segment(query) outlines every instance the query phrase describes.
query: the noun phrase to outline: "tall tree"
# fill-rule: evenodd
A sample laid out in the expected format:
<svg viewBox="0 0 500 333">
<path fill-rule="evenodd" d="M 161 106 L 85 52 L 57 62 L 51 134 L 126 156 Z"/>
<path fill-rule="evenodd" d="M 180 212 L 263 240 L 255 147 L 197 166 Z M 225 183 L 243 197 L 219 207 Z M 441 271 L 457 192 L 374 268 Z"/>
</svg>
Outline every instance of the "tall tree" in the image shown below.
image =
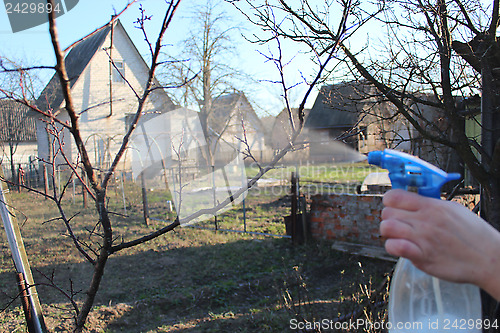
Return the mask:
<svg viewBox="0 0 500 333">
<path fill-rule="evenodd" d="M 70 175 L 67 182 L 60 190 L 54 185 L 50 194 L 31 187 L 31 192 L 44 196 L 52 201 L 66 230 L 69 239 L 85 260 L 91 264 L 91 277 L 88 287 L 81 300 L 76 300 L 77 293 L 66 294 L 75 313 L 75 332 L 82 332 L 99 290 L 109 257 L 124 250 L 142 244 L 173 230 L 180 225 L 180 219 L 178 215 L 172 223 L 154 231 L 149 231 L 144 235 L 126 240 L 117 238 L 113 228 L 116 221 L 108 205 L 108 187 L 129 146 L 132 137 L 144 112 L 144 106 L 155 90 L 164 88 L 157 85 L 155 77 L 158 67 L 165 63 L 160 60 L 160 53 L 164 43 L 163 38 L 181 2 L 180 0 L 165 1 L 166 8 L 157 39 L 150 43 L 145 27 L 149 17 L 141 9 L 141 15 L 137 22 L 138 27 L 143 31 L 150 53 L 149 70 L 144 85 L 135 90 L 126 77 L 122 77 L 136 97 L 134 110 L 116 153 L 111 157 L 112 161 L 100 178 L 96 173 L 97 169 L 89 152 L 91 148 L 82 136 L 81 126 L 81 116 L 77 109 L 66 67 L 65 53 L 60 46 L 54 12 L 49 13 L 49 32 L 57 63 L 53 68 L 60 87 L 59 91 L 64 99 L 61 109 L 53 111 L 49 105 L 46 109 L 40 109 L 24 94 L 17 96 L 0 86 L 2 96 L 24 104 L 45 121 L 48 134 L 57 154 L 64 159 Z M 69 216 L 63 203 L 70 181 L 76 178 L 81 182 L 88 197 L 93 201 L 96 214 L 96 221 L 85 221 L 90 224 L 88 230 L 89 244 L 80 237 L 74 233 L 72 220 L 78 218 L 78 214 Z M 213 61 L 217 44 L 226 34 L 220 32 L 211 43 L 207 29 L 205 43 L 199 52 L 207 58 L 200 63 L 207 72 L 202 78 L 203 85 L 200 91 L 204 92 L 201 112 L 207 114 L 206 103 L 211 101 L 217 83 L 224 79 L 224 75 L 214 80 L 213 70 L 217 67 Z M 205 214 L 212 215 L 231 203 L 249 189 L 289 151 L 295 147 L 293 141 L 264 166 L 259 165 L 259 172 L 241 188 L 230 193 L 225 199 L 215 202 L 212 207 L 201 209 L 184 218 L 185 224 Z M 350 5 L 346 5 L 343 14 L 337 21 L 339 34 L 338 41 L 331 52 L 338 46 L 346 29 L 347 18 L 351 13 Z M 71 153 L 65 151 L 63 140 L 64 133 L 70 135 L 77 151 L 71 160 Z M 43 162 L 52 165 L 51 171 L 55 171 L 56 159 L 55 153 Z M 112 20 L 106 25 L 94 32 L 95 34 L 113 24 L 120 14 L 112 15 Z M 317 82 L 326 63 L 321 63 L 312 86 Z M 300 132 L 300 126 L 295 126 L 294 139 Z M 308 95 L 301 103 L 302 110 Z M 185 144 L 182 136 L 179 145 Z M 178 187 L 182 188 L 186 185 L 177 183 Z M 84 176 L 80 174 L 79 168 L 83 169 Z M 54 0 L 48 0 L 50 4 L 54 5 Z M 299 117 L 302 125 L 304 117 Z M 125 9 L 131 6 L 131 1 Z"/>
<path fill-rule="evenodd" d="M 237 26 L 232 22 L 229 15 L 224 9 L 226 5 L 223 1 L 215 0 L 206 0 L 204 4 L 194 10 L 191 17 L 191 28 L 185 39 L 181 41 L 178 55 L 173 55 L 174 61 L 167 72 L 165 80 L 173 76 L 179 83 L 184 82 L 183 86 L 176 94 L 178 103 L 187 107 L 199 106 L 200 119 L 206 138 L 210 137 L 208 130 L 208 120 L 212 111 L 214 99 L 223 94 L 237 89 L 237 81 L 243 77 L 240 71 L 232 66 L 230 59 L 237 58 L 234 37 L 238 30 Z"/>
<path fill-rule="evenodd" d="M 471 1 L 417 0 L 407 1 L 387 0 L 378 2 L 377 5 L 360 3 L 357 19 L 361 22 L 371 20 L 379 42 L 374 37 L 362 48 L 342 42 L 340 47 L 345 57 L 337 56 L 354 76 L 360 77 L 373 84 L 422 137 L 450 148 L 467 167 L 471 174 L 480 184 L 483 192 L 481 198 L 481 215 L 496 228 L 500 229 L 500 131 L 498 71 L 500 67 L 497 34 L 499 23 L 499 0 L 492 0 L 488 2 L 475 0 Z M 288 1 L 276 0 L 257 7 L 252 1 L 247 1 L 259 15 L 255 23 L 266 29 L 272 29 L 276 34 L 304 44 L 311 54 L 326 54 L 334 44 L 337 36 L 335 31 L 329 26 L 326 8 L 330 8 L 331 2 L 325 1 L 323 7 L 310 0 L 303 0 L 292 6 Z M 467 112 L 467 98 L 482 91 L 481 140 L 468 136 L 464 124 Z M 438 126 L 437 122 L 415 108 L 414 104 L 429 106 L 439 111 L 439 118 L 446 126 Z M 282 12 L 291 22 L 287 28 L 271 26 L 276 12 Z"/>
<path fill-rule="evenodd" d="M 490 223 L 498 228 L 500 224 L 500 198 L 497 194 L 500 188 L 498 169 L 497 153 L 491 147 L 489 152 L 474 138 L 469 138 L 464 128 L 464 117 L 459 102 L 479 92 L 481 88 L 480 73 L 473 69 L 485 70 L 467 64 L 461 56 L 467 53 L 463 49 L 469 50 L 469 57 L 474 57 L 479 65 L 482 52 L 487 51 L 496 56 L 496 38 L 492 32 L 498 28 L 498 0 L 492 1 L 490 6 L 483 6 L 483 2 L 471 1 L 464 4 L 460 1 L 417 1 L 389 1 L 379 2 L 377 7 L 369 6 L 358 11 L 358 23 L 371 19 L 377 28 L 377 36 L 381 36 L 379 29 L 387 29 L 378 46 L 373 39 L 369 45 L 357 50 L 342 41 L 340 47 L 345 56 L 335 57 L 345 63 L 351 73 L 370 82 L 385 96 L 419 133 L 422 137 L 452 148 L 487 192 L 490 203 L 484 202 L 485 215 Z M 310 53 L 324 55 L 335 43 L 336 33 L 328 24 L 325 8 L 329 8 L 331 2 L 325 1 L 324 7 L 313 6 L 311 1 L 301 0 L 299 5 L 292 7 L 282 0 L 277 0 L 275 5 L 268 5 L 267 12 L 254 6 L 259 11 L 260 21 L 255 23 L 270 30 L 269 22 L 275 20 L 268 10 L 287 12 L 292 28 L 274 27 L 275 33 L 306 45 Z M 414 108 L 415 103 L 430 106 L 438 110 L 448 125 L 444 128 L 437 126 L 436 122 Z M 490 76 L 495 77 L 495 66 L 490 63 Z M 487 134 L 493 131 L 484 127 L 490 125 L 485 123 L 482 128 Z M 454 51 L 460 44 L 462 48 L 459 54 Z M 475 44 L 481 41 L 481 52 Z M 492 146 L 496 145 L 497 140 L 493 139 Z M 354 22 L 353 29 L 358 26 Z M 488 58 L 491 62 L 494 56 Z"/>
</svg>

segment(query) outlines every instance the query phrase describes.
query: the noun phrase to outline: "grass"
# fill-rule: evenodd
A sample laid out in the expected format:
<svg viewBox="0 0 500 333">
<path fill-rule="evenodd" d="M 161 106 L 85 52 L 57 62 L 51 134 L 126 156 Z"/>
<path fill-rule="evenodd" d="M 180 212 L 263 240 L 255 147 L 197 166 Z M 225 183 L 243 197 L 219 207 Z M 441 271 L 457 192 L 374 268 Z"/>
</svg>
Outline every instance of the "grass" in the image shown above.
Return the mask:
<svg viewBox="0 0 500 333">
<path fill-rule="evenodd" d="M 118 253 L 110 259 L 88 326 L 88 332 L 288 332 L 291 318 L 299 318 L 311 320 L 321 318 L 334 319 L 358 309 L 368 296 L 366 291 L 361 292 L 360 285 L 372 291 L 385 281 L 385 274 L 391 270 L 392 264 L 382 261 L 354 256 L 332 250 L 329 244 L 315 242 L 293 247 L 289 239 L 181 227 L 148 243 Z M 55 289 L 47 285 L 53 282 L 69 293 L 76 292 L 79 301 L 89 282 L 91 268 L 73 247 L 61 222 L 56 219 L 57 213 L 48 201 L 27 193 L 10 193 L 10 199 L 16 211 L 36 282 L 40 284 L 38 291 L 48 327 L 55 332 L 68 332 L 72 322 L 68 301 Z M 281 195 L 275 196 L 270 188 L 250 191 L 246 199 L 247 230 L 284 234 L 283 216 L 289 214 L 289 201 Z M 109 205 L 115 212 L 113 219 L 116 241 L 132 239 L 162 227 L 167 223 L 155 220 L 148 226 L 143 222 L 140 192 L 137 186 L 129 185 L 126 202 L 126 216 L 119 190 L 111 189 Z M 17 292 L 10 253 L 4 233 L 0 232 L 0 304 L 6 305 Z M 64 201 L 76 233 L 87 242 L 94 241 L 99 237 L 95 234 L 89 238 L 87 230 L 94 228 L 96 218 L 91 207 L 82 209 L 81 197 Z M 8 309 L 0 314 L 0 331 L 21 332 L 24 328 L 23 316 L 16 301 Z M 148 192 L 151 214 L 166 220 L 170 217 L 165 211 L 169 193 L 157 190 Z M 220 228 L 243 229 L 243 211 L 241 205 L 218 217 Z M 205 222 L 206 227 L 214 224 L 212 220 Z"/>
</svg>

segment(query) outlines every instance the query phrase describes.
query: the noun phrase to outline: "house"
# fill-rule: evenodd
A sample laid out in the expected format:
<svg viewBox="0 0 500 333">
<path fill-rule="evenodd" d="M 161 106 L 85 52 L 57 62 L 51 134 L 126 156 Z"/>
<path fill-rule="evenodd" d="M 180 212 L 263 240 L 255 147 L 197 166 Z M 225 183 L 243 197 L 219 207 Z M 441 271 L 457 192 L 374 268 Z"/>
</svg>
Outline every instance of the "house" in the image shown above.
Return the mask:
<svg viewBox="0 0 500 333">
<path fill-rule="evenodd" d="M 340 140 L 362 153 L 388 148 L 398 149 L 417 156 L 447 171 L 460 172 L 461 170 L 454 168 L 460 164 L 450 152 L 449 148 L 431 141 L 423 137 L 374 86 L 364 81 L 355 81 L 338 84 L 322 86 L 305 125 L 311 144 L 311 158 L 326 161 L 332 152 L 328 150 L 328 142 L 335 140 Z M 411 102 L 408 108 L 420 125 L 430 132 L 439 133 L 449 133 L 446 128 L 449 124 L 442 109 L 421 103 Z M 434 96 L 420 95 L 420 99 L 432 101 Z"/>
<path fill-rule="evenodd" d="M 394 124 L 390 125 L 386 122 L 378 122 L 377 119 L 389 119 L 396 124 L 398 123 L 389 117 L 394 112 L 392 105 L 382 100 L 375 87 L 363 81 L 354 81 L 330 85 L 324 85 L 320 90 L 304 126 L 310 142 L 310 159 L 320 161 L 329 161 L 342 158 L 337 151 L 337 146 L 332 144 L 333 141 L 341 141 L 353 149 L 363 153 L 373 150 L 384 148 L 389 146 L 387 142 L 396 135 L 387 130 L 388 126 L 394 131 Z M 396 131 L 401 133 L 401 128 Z"/>
<path fill-rule="evenodd" d="M 132 172 L 135 177 L 140 174 L 144 180 L 148 181 L 148 188 L 163 187 L 167 184 L 172 194 L 172 199 L 181 222 L 187 217 L 201 209 L 207 209 L 213 207 L 214 203 L 223 201 L 229 197 L 234 189 L 244 188 L 247 183 L 243 155 L 239 153 L 239 142 L 228 134 L 236 134 L 236 130 L 230 128 L 232 122 L 229 121 L 228 132 L 218 137 L 212 137 L 212 144 L 216 144 L 216 151 L 212 150 L 214 159 L 210 158 L 209 142 L 205 135 L 198 112 L 184 108 L 178 108 L 172 111 L 152 116 L 145 116 L 131 138 L 132 154 Z M 233 199 L 230 204 L 216 213 L 219 214 L 235 205 L 240 204 L 246 193 Z M 194 221 L 201 221 L 214 215 L 201 215 Z"/>
<path fill-rule="evenodd" d="M 228 146 L 228 152 L 234 151 L 229 146 L 236 147 L 241 151 L 246 151 L 248 148 L 253 156 L 260 161 L 267 158 L 270 153 L 270 151 L 265 142 L 265 129 L 256 113 L 243 92 L 235 92 L 222 95 L 213 100 L 212 107 L 208 117 L 208 141 L 210 142 L 211 148 L 222 160 L 231 160 L 232 156 L 225 156 L 224 146 Z"/>
<path fill-rule="evenodd" d="M 330 140 L 341 140 L 357 148 L 357 138 L 354 136 L 346 137 L 346 133 L 351 133 L 356 130 L 359 120 L 359 116 L 365 107 L 365 103 L 369 101 L 369 97 L 368 93 L 369 87 L 365 85 L 359 85 L 351 83 L 343 83 L 339 84 L 322 86 L 313 105 L 309 116 L 304 125 L 308 131 L 313 131 L 316 138 L 312 142 L 311 147 L 313 154 L 321 154 L 321 143 Z"/>
<path fill-rule="evenodd" d="M 0 160 L 6 171 L 7 177 L 16 170 L 21 165 L 25 167 L 35 160 L 37 155 L 37 145 L 35 123 L 34 119 L 28 116 L 30 108 L 14 100 L 9 100 L 5 99 L 0 101 L 0 141 L 1 153 Z"/>
<path fill-rule="evenodd" d="M 311 139 L 311 155 L 320 157 L 324 152 L 322 147 L 332 140 L 338 140 L 363 153 L 374 150 L 388 147 L 387 141 L 391 140 L 389 128 L 394 131 L 394 124 L 389 124 L 388 121 L 378 123 L 377 119 L 390 119 L 391 114 L 395 112 L 391 104 L 383 100 L 375 87 L 364 81 L 353 81 L 331 85 L 324 85 L 320 90 L 305 125 Z M 401 132 L 402 128 L 398 128 L 396 132 Z M 399 136 L 408 136 L 401 133 Z"/>
<path fill-rule="evenodd" d="M 290 115 L 287 108 L 284 108 L 275 118 L 269 137 L 269 145 L 273 150 L 275 154 L 288 146 L 292 140 L 293 130 L 290 119 Z M 296 139 L 293 150 L 288 153 L 284 156 L 284 160 L 303 160 L 307 159 L 309 155 L 308 140 L 303 130 Z M 292 108 L 290 110 L 295 128 L 299 126 L 298 108 Z M 304 121 L 306 121 L 309 115 L 310 109 L 304 109 Z"/>
<path fill-rule="evenodd" d="M 105 26 L 84 38 L 73 46 L 65 58 L 66 69 L 70 80 L 70 87 L 75 108 L 80 118 L 80 129 L 82 137 L 94 166 L 98 168 L 107 168 L 118 149 L 130 123 L 131 115 L 136 112 L 138 105 L 137 94 L 141 94 L 147 81 L 149 68 L 118 19 L 113 23 Z M 64 109 L 65 103 L 58 76 L 54 75 L 45 88 L 36 102 L 37 107 L 45 111 L 49 110 L 64 122 L 69 119 Z M 45 161 L 55 157 L 60 164 L 65 162 L 51 143 L 52 137 L 47 134 L 47 124 L 39 115 L 35 115 L 39 157 Z M 143 108 L 143 114 L 154 114 L 166 112 L 176 107 L 163 89 L 156 89 L 150 95 Z M 71 160 L 77 161 L 77 149 L 68 132 L 63 135 L 65 155 Z M 126 157 L 120 168 L 128 168 Z M 154 85 L 160 86 L 155 79 Z"/>
<path fill-rule="evenodd" d="M 172 111 L 156 114 L 147 114 L 142 117 L 130 139 L 132 172 L 135 178 L 143 172 L 147 179 L 152 179 L 158 176 L 165 176 L 165 172 L 177 174 L 179 167 L 183 170 L 183 174 L 188 177 L 196 176 L 207 165 L 200 165 L 200 152 L 206 151 L 207 145 L 200 121 L 198 112 L 184 108 L 178 108 Z"/>
<path fill-rule="evenodd" d="M 276 116 L 271 114 L 266 114 L 268 115 L 260 116 L 260 121 L 263 126 L 263 128 L 265 132 L 265 142 L 267 146 L 271 148 L 272 146 L 272 132 Z"/>
<path fill-rule="evenodd" d="M 482 131 L 484 130 L 482 126 L 481 101 L 481 96 L 475 95 L 458 101 L 457 106 L 460 115 L 464 118 L 465 124 L 465 131 L 467 136 L 471 142 L 476 142 L 480 144 L 482 141 Z M 473 177 L 467 167 L 466 167 L 464 171 L 465 186 L 471 186 L 475 188 L 479 188 L 479 183 Z M 480 158 L 480 154 L 475 147 L 475 145 L 471 145 L 473 152 Z"/>
</svg>

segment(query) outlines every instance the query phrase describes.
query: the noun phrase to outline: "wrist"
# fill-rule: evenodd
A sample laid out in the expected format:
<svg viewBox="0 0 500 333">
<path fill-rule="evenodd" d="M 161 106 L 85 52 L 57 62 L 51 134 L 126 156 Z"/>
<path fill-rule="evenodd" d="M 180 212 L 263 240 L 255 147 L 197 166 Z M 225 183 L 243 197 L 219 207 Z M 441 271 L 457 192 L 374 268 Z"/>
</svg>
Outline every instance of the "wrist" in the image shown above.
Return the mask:
<svg viewBox="0 0 500 333">
<path fill-rule="evenodd" d="M 483 269 L 479 270 L 478 272 L 480 276 L 479 277 L 478 286 L 489 294 L 498 301 L 500 301 L 500 258 L 497 256 L 500 251 L 500 233 L 496 232 L 492 235 L 494 239 L 490 247 L 488 247 L 487 251 L 483 259 Z"/>
</svg>

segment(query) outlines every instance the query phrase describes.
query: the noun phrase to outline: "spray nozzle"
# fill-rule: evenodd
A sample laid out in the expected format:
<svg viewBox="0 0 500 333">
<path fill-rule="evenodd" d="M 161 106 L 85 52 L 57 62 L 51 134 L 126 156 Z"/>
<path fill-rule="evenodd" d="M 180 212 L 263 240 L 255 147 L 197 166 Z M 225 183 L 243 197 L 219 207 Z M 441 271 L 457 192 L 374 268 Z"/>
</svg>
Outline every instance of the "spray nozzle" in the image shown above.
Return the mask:
<svg viewBox="0 0 500 333">
<path fill-rule="evenodd" d="M 410 186 L 418 188 L 418 193 L 424 196 L 436 198 L 440 198 L 440 194 L 441 188 L 446 182 L 459 179 L 461 175 L 457 173 L 448 173 L 417 157 L 390 149 L 386 149 L 383 151 L 373 151 L 368 154 L 368 163 L 376 165 L 389 171 L 389 176 L 393 188 L 406 189 Z"/>
</svg>

